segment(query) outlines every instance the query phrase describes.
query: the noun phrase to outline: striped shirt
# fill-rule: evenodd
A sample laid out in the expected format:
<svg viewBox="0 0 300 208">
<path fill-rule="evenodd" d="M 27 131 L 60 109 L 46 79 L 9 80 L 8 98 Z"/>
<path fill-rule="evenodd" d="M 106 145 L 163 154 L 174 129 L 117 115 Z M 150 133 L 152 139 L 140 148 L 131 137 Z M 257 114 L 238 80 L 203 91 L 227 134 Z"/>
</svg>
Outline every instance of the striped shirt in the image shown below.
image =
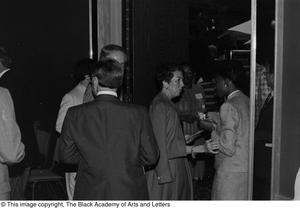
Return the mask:
<svg viewBox="0 0 300 208">
<path fill-rule="evenodd" d="M 179 101 L 175 103 L 177 108 L 180 115 L 197 115 L 198 112 L 204 112 L 205 108 L 205 104 L 204 100 L 205 94 L 203 89 L 200 85 L 194 84 L 191 89 L 185 88 L 184 89 L 181 96 L 180 95 Z M 183 130 L 185 135 L 189 135 L 193 134 L 198 131 L 198 128 L 197 121 L 193 122 L 194 123 L 189 123 L 182 121 Z"/>
</svg>

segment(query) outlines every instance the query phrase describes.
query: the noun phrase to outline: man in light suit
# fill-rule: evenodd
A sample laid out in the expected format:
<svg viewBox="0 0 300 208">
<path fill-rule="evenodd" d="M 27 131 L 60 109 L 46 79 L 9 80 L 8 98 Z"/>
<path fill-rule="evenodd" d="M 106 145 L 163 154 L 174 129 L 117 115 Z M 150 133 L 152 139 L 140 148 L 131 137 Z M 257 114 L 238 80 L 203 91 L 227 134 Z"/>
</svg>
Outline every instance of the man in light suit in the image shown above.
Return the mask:
<svg viewBox="0 0 300 208">
<path fill-rule="evenodd" d="M 79 61 L 76 65 L 74 69 L 74 74 L 73 74 L 77 84 L 73 89 L 64 96 L 61 102 L 60 108 L 57 119 L 56 124 L 56 131 L 60 133 L 62 128 L 63 122 L 68 109 L 73 106 L 79 105 L 83 103 L 83 98 L 86 88 L 90 81 L 90 77 L 89 76 L 90 72 L 95 64 L 93 60 L 87 58 Z M 76 168 L 76 167 L 69 166 L 67 171 L 65 175 L 66 181 L 66 188 L 69 200 L 73 200 L 73 194 L 75 186 Z"/>
<path fill-rule="evenodd" d="M 10 68 L 11 66 L 11 59 L 3 48 L 0 48 L 0 87 L 6 88 L 9 92 L 12 98 L 14 106 L 14 110 L 16 114 L 16 121 L 20 129 L 21 135 L 21 140 L 26 147 L 25 151 L 26 151 L 25 157 L 20 163 L 9 166 L 9 170 L 11 191 L 11 200 L 19 200 L 24 199 L 24 188 L 27 182 L 27 177 L 26 167 L 35 167 L 38 165 L 40 156 L 37 143 L 34 132 L 33 125 L 33 100 L 31 91 L 28 85 L 28 81 L 25 76 L 20 74 L 15 70 Z"/>
<path fill-rule="evenodd" d="M 74 200 L 141 200 L 148 199 L 148 193 L 144 167 L 153 165 L 157 162 L 159 155 L 159 151 L 156 143 L 148 114 L 146 108 L 131 104 L 122 103 L 117 97 L 117 90 L 122 84 L 124 71 L 120 64 L 114 61 L 108 60 L 108 61 L 97 63 L 95 76 L 93 79 L 94 89 L 97 89 L 97 96 L 95 100 L 69 109 L 64 122 L 61 136 L 62 144 L 60 152 L 62 161 L 66 163 L 71 163 L 78 164 L 78 168 L 74 196 Z"/>
<path fill-rule="evenodd" d="M 214 179 L 212 193 L 212 199 L 217 200 L 246 200 L 248 193 L 248 170 L 249 160 L 248 156 L 249 152 L 250 126 L 250 107 L 249 98 L 238 89 L 241 69 L 241 65 L 238 63 L 230 61 L 223 61 L 220 66 L 220 70 L 217 74 L 216 78 L 217 84 L 217 92 L 220 97 L 226 100 L 220 108 L 220 123 L 211 125 L 213 142 L 217 142 L 219 145 L 218 155 L 217 153 L 215 163 L 216 173 Z M 210 149 L 210 153 L 216 153 L 216 150 Z"/>
<path fill-rule="evenodd" d="M 11 98 L 10 94 L 8 90 L 0 87 L 0 200 L 10 200 L 10 189 L 11 191 L 10 185 L 8 169 L 8 165 L 11 164 L 20 162 L 25 156 L 24 145 L 21 141 L 21 134 L 18 126 L 16 122 L 15 117 L 13 102 Z"/>
</svg>

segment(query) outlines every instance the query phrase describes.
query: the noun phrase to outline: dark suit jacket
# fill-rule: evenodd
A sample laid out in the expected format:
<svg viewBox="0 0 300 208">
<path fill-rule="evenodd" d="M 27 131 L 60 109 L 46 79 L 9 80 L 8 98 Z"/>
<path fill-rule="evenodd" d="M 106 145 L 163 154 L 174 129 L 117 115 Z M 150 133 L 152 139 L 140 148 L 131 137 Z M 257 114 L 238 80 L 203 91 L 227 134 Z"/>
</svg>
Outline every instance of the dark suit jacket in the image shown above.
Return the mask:
<svg viewBox="0 0 300 208">
<path fill-rule="evenodd" d="M 272 148 L 268 147 L 265 146 L 266 143 L 272 143 L 272 139 L 273 119 L 273 98 L 271 98 L 269 102 L 264 104 L 264 105 L 260 112 L 259 119 L 257 126 L 255 130 L 255 143 L 254 166 L 254 175 L 263 178 L 269 178 L 270 180 L 271 174 L 271 166 L 272 152 Z"/>
<path fill-rule="evenodd" d="M 273 120 L 273 96 L 268 103 L 265 103 L 260 112 L 259 118 L 255 131 L 255 140 L 264 140 L 271 143 L 272 142 L 272 138 Z"/>
<path fill-rule="evenodd" d="M 8 89 L 11 95 L 14 105 L 15 112 L 17 124 L 18 124 L 21 132 L 21 140 L 24 144 L 26 148 L 25 149 L 26 154 L 25 155 L 25 159 L 22 163 L 14 165 L 15 166 L 10 166 L 10 176 L 18 175 L 23 168 L 23 166 L 34 166 L 35 162 L 37 161 L 39 156 L 37 142 L 36 143 L 33 127 L 33 101 L 30 90 L 29 91 L 28 83 L 25 82 L 23 77 L 17 74 L 12 70 L 8 70 L 0 79 L 0 86 Z"/>
<path fill-rule="evenodd" d="M 173 102 L 162 93 L 158 93 L 158 94 L 153 100 L 150 107 L 149 112 L 154 132 L 155 137 L 160 150 L 160 158 L 155 169 L 156 174 L 157 178 L 153 181 L 148 182 L 150 189 L 152 189 L 152 192 L 156 192 L 156 189 L 150 184 L 163 184 L 173 182 L 179 173 L 176 174 L 172 169 L 169 160 L 177 158 L 182 158 L 186 157 L 186 153 L 184 137 L 180 122 L 178 115 L 177 109 Z M 150 196 L 154 194 L 151 192 Z"/>
<path fill-rule="evenodd" d="M 94 101 L 70 108 L 68 111 L 64 121 L 61 137 L 61 161 L 67 163 L 78 163 L 78 171 L 76 181 L 74 196 L 75 200 L 135 200 L 148 199 L 147 185 L 145 175 L 143 170 L 143 166 L 153 165 L 157 162 L 159 155 L 158 147 L 155 141 L 151 124 L 146 109 L 135 105 L 122 103 L 116 97 L 109 95 L 100 95 Z"/>
</svg>

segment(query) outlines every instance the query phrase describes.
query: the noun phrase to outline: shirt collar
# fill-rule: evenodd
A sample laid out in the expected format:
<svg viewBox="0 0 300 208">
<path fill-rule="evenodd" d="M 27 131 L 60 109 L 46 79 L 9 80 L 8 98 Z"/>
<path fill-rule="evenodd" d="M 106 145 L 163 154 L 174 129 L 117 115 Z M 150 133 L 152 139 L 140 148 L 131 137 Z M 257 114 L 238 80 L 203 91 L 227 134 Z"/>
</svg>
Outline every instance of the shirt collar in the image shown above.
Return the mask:
<svg viewBox="0 0 300 208">
<path fill-rule="evenodd" d="M 97 97 L 99 95 L 111 95 L 117 97 L 117 93 L 114 91 L 100 91 L 97 93 Z"/>
<path fill-rule="evenodd" d="M 239 92 L 240 92 L 240 90 L 236 90 L 232 92 L 227 96 L 227 99 L 229 99 L 233 97 L 233 96 Z"/>
<path fill-rule="evenodd" d="M 8 68 L 6 69 L 0 73 L 0 79 L 7 71 L 11 70 Z"/>
</svg>

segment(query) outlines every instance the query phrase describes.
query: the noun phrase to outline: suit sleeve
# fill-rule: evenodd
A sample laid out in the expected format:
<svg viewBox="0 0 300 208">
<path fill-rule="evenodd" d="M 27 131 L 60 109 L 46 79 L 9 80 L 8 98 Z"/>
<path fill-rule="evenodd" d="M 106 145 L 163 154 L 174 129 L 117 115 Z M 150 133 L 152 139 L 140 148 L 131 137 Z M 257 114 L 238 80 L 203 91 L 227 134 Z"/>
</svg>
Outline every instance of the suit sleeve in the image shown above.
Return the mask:
<svg viewBox="0 0 300 208">
<path fill-rule="evenodd" d="M 13 103 L 12 99 L 8 90 L 5 90 L 1 93 L 0 91 L 0 162 L 8 164 L 21 162 L 25 155 L 25 147 L 21 140 L 21 134 L 18 126 L 15 119 L 15 115 L 14 110 Z"/>
<path fill-rule="evenodd" d="M 140 159 L 143 166 L 150 166 L 155 165 L 159 158 L 159 151 L 154 135 L 151 123 L 147 112 L 146 109 L 142 109 L 142 123 L 140 137 L 141 140 L 140 144 L 140 154 L 141 152 Z"/>
<path fill-rule="evenodd" d="M 71 108 L 67 113 L 63 124 L 62 131 L 60 139 L 60 158 L 61 162 L 69 164 L 77 164 L 79 161 L 79 153 L 74 141 L 74 140 L 72 137 L 72 116 L 74 115 L 72 111 L 71 110 L 70 112 Z"/>
<path fill-rule="evenodd" d="M 262 108 L 260 112 L 260 116 L 256 127 L 255 130 L 255 141 L 270 142 L 272 142 L 272 138 L 273 122 L 273 102 L 269 102 L 271 103 L 267 104 L 266 108 Z"/>
<path fill-rule="evenodd" d="M 230 157 L 234 155 L 236 151 L 236 145 L 237 137 L 236 128 L 238 124 L 239 120 L 238 112 L 237 111 L 232 105 L 228 103 L 225 103 L 221 106 L 220 111 L 221 126 L 220 139 L 220 152 L 221 152 Z"/>
<path fill-rule="evenodd" d="M 67 112 L 69 108 L 73 106 L 73 100 L 71 96 L 67 94 L 63 97 L 63 98 L 60 105 L 60 109 L 58 115 L 56 123 L 56 131 L 60 133 L 61 133 L 64 120 Z"/>
<path fill-rule="evenodd" d="M 167 114 L 166 110 L 162 104 L 154 106 L 155 107 L 150 109 L 150 115 L 156 141 L 158 145 L 160 153 L 160 157 L 157 165 L 155 169 L 157 175 L 158 181 L 160 184 L 172 182 L 172 176 L 171 172 L 168 158 L 167 141 L 166 142 L 167 133 L 166 129 L 167 123 L 166 125 L 167 120 L 166 116 Z"/>
</svg>

